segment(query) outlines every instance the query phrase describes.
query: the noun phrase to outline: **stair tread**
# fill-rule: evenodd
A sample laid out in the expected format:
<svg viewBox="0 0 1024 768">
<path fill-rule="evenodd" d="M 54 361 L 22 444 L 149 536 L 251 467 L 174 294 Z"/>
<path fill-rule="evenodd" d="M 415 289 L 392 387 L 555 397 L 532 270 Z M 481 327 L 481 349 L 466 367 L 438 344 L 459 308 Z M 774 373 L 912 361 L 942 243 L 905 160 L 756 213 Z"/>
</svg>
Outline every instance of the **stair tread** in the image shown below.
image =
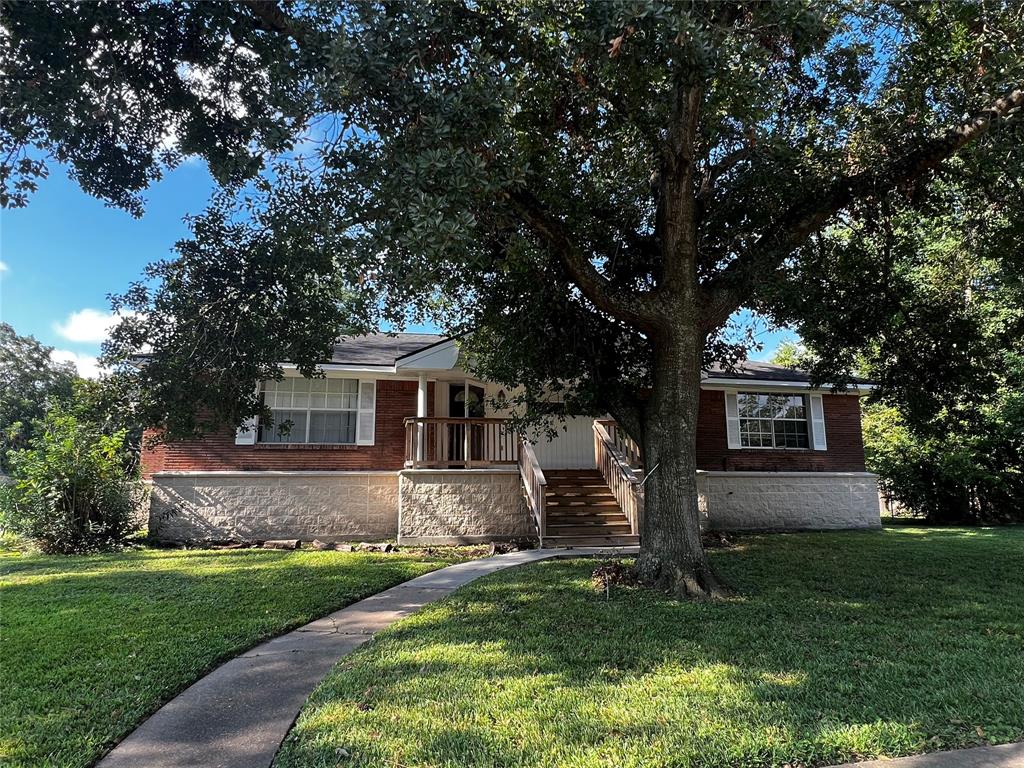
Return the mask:
<svg viewBox="0 0 1024 768">
<path fill-rule="evenodd" d="M 634 546 L 639 544 L 639 535 L 621 535 L 599 536 L 585 535 L 587 536 L 548 536 L 544 538 L 543 548 L 585 546 Z"/>
<path fill-rule="evenodd" d="M 631 533 L 631 526 L 600 470 L 544 470 L 546 479 L 545 500 L 547 514 L 545 546 L 631 546 L 639 543 L 639 536 Z"/>
<path fill-rule="evenodd" d="M 592 508 L 598 508 L 606 510 L 611 510 L 618 509 L 618 503 L 614 500 L 609 501 L 599 500 L 593 500 L 589 499 L 580 501 L 570 500 L 571 501 L 547 499 L 546 505 L 549 509 L 574 510 L 587 507 Z"/>
<path fill-rule="evenodd" d="M 548 506 L 560 506 L 564 508 L 569 508 L 589 505 L 594 506 L 609 507 L 616 506 L 618 502 L 614 497 L 554 497 L 550 496 L 545 498 Z"/>
<path fill-rule="evenodd" d="M 620 509 L 614 509 L 595 511 L 581 510 L 577 511 L 551 510 L 549 508 L 547 516 L 550 519 L 572 519 L 587 518 L 602 519 L 625 518 L 625 514 Z"/>
<path fill-rule="evenodd" d="M 629 525 L 630 521 L 624 516 L 610 519 L 603 517 L 584 517 L 575 519 L 557 518 L 548 517 L 548 527 L 564 528 L 565 527 L 578 527 L 581 525 L 588 525 L 592 527 L 614 527 L 617 525 Z"/>
<path fill-rule="evenodd" d="M 582 519 L 590 519 L 608 521 L 612 521 L 620 519 L 627 519 L 624 513 L 618 510 L 616 514 L 606 515 L 592 514 L 587 512 L 577 515 L 564 515 L 553 514 L 548 509 L 547 519 L 550 521 L 568 521 L 565 523 Z"/>
</svg>

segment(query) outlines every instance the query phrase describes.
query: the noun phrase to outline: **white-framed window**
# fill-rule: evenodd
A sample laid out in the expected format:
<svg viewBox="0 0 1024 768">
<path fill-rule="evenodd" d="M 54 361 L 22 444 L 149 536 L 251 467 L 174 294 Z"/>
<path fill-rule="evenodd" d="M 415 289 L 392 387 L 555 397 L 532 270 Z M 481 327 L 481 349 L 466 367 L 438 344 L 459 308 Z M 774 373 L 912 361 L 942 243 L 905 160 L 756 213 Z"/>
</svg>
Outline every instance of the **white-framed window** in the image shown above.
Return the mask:
<svg viewBox="0 0 1024 768">
<path fill-rule="evenodd" d="M 725 390 L 725 403 L 727 444 L 729 449 L 812 449 L 818 451 L 827 450 L 823 395 L 818 393 L 801 394 L 758 392 L 741 392 Z"/>
<path fill-rule="evenodd" d="M 796 395 L 773 393 L 738 392 L 736 396 L 739 425 L 740 446 L 749 448 L 806 449 L 810 447 L 810 435 L 807 400 L 804 395 Z"/>
<path fill-rule="evenodd" d="M 264 402 L 272 414 L 273 424 L 259 426 L 259 443 L 291 443 L 373 445 L 374 435 L 375 399 L 376 382 L 349 378 L 308 379 L 301 377 L 286 377 L 282 381 L 266 381 L 260 386 Z M 280 428 L 285 423 L 291 427 L 286 432 Z"/>
</svg>

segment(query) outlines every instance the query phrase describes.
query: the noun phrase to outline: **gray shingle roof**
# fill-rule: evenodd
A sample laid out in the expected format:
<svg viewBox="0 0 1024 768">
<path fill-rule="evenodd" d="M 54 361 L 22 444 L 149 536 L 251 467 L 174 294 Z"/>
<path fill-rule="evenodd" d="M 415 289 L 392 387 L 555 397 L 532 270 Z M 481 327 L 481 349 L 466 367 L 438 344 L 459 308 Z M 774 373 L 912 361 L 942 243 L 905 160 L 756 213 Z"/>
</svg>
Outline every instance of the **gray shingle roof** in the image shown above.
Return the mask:
<svg viewBox="0 0 1024 768">
<path fill-rule="evenodd" d="M 805 372 L 770 363 L 748 360 L 738 364 L 734 370 L 728 371 L 717 365 L 711 367 L 707 372 L 708 376 L 715 378 L 760 380 L 769 381 L 810 382 L 810 376 Z"/>
<path fill-rule="evenodd" d="M 727 371 L 719 366 L 713 366 L 707 371 L 708 377 L 723 379 L 772 381 L 810 383 L 812 378 L 807 372 L 765 362 L 747 360 L 741 363 L 732 371 Z M 869 384 L 869 380 L 853 377 L 852 384 Z"/>
<path fill-rule="evenodd" d="M 393 334 L 375 333 L 361 336 L 343 337 L 336 341 L 330 363 L 337 364 L 379 366 L 393 366 L 398 359 L 445 340 L 441 334 L 424 334 L 402 333 Z"/>
<path fill-rule="evenodd" d="M 366 335 L 339 338 L 335 344 L 330 363 L 337 364 L 376 366 L 393 366 L 398 359 L 444 341 L 448 338 L 440 334 L 404 333 L 393 334 L 375 333 Z M 753 361 L 744 361 L 731 371 L 727 371 L 719 366 L 714 366 L 707 371 L 708 377 L 724 379 L 810 383 L 811 379 L 809 373 L 765 362 Z M 854 379 L 854 383 L 868 383 L 864 380 Z"/>
</svg>

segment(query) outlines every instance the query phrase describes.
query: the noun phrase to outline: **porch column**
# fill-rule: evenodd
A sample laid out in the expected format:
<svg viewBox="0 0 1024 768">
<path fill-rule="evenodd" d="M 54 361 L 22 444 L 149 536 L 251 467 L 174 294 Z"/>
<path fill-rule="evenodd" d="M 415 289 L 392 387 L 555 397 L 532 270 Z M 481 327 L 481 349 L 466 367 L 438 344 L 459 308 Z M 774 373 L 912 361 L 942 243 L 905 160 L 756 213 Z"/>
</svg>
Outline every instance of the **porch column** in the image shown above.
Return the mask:
<svg viewBox="0 0 1024 768">
<path fill-rule="evenodd" d="M 463 428 L 463 452 L 466 469 L 470 468 L 471 464 L 471 455 L 470 451 L 471 447 L 470 434 L 471 429 L 469 423 L 464 423 Z M 463 406 L 464 410 L 463 417 L 468 419 L 470 415 L 470 402 L 469 397 L 470 391 L 470 387 L 468 379 L 464 381 L 464 393 Z"/>
<path fill-rule="evenodd" d="M 428 409 L 427 405 L 428 389 L 427 376 L 425 372 L 420 372 L 418 376 L 417 405 L 417 417 L 422 419 L 427 417 Z M 425 451 L 425 425 L 422 421 L 417 424 L 417 438 L 416 459 L 420 462 L 424 461 Z"/>
</svg>

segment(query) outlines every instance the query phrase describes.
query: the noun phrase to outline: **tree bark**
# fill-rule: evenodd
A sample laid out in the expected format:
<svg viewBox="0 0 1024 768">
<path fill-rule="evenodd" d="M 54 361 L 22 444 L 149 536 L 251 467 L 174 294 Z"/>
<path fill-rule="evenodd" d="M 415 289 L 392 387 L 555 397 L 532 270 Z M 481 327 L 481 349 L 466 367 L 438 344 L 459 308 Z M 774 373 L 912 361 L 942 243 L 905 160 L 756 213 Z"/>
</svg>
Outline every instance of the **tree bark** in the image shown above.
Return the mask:
<svg viewBox="0 0 1024 768">
<path fill-rule="evenodd" d="M 679 323 L 655 345 L 654 378 L 651 396 L 644 409 L 642 436 L 645 470 L 648 474 L 644 489 L 645 497 L 641 536 L 641 553 L 637 563 L 638 576 L 645 582 L 671 591 L 678 596 L 715 599 L 727 597 L 729 592 L 718 580 L 705 553 L 701 539 L 696 468 L 696 433 L 699 401 L 701 358 L 705 337 L 694 317 L 690 322 Z"/>
</svg>

